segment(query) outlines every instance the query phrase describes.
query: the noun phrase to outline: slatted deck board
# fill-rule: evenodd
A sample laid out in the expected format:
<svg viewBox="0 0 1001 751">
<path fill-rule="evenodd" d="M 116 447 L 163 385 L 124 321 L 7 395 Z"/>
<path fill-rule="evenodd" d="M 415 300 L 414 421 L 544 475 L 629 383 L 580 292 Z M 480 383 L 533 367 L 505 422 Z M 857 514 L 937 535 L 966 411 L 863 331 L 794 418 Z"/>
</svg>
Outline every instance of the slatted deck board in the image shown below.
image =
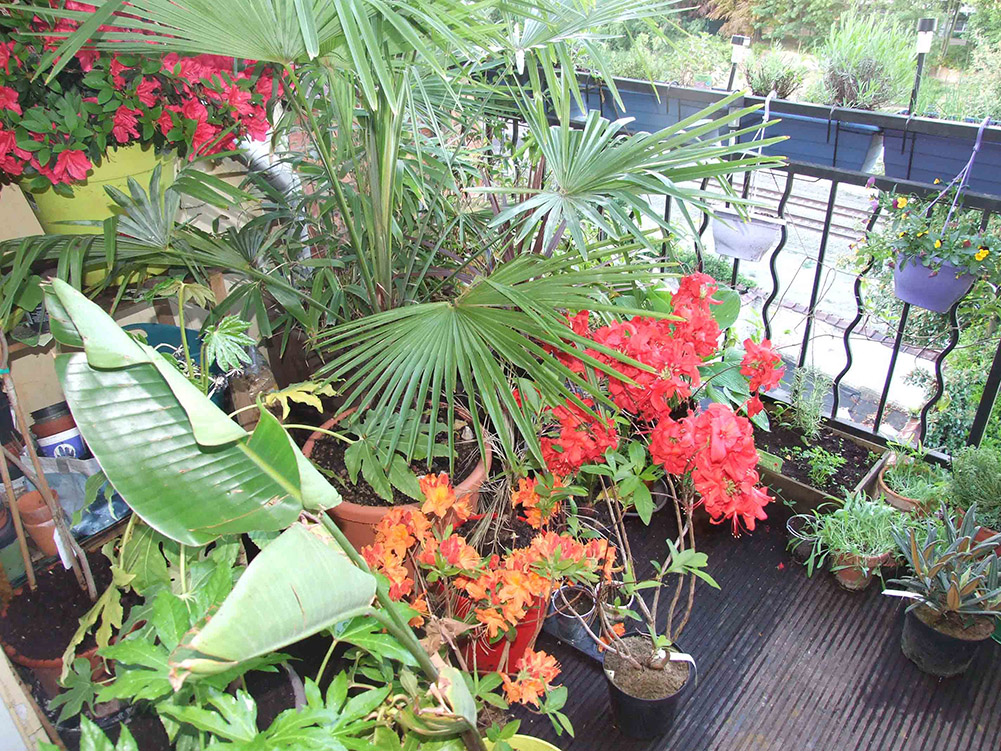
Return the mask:
<svg viewBox="0 0 1001 751">
<path fill-rule="evenodd" d="M 1001 645 L 989 640 L 965 676 L 941 681 L 919 671 L 900 651 L 903 604 L 879 594 L 878 581 L 861 595 L 841 590 L 826 571 L 807 579 L 805 569 L 792 561 L 785 550 L 784 515 L 776 508 L 773 521 L 735 540 L 724 526 L 704 530 L 699 547 L 709 555 L 710 571 L 721 586 L 721 592 L 699 585 L 694 615 L 680 642 L 698 661 L 699 677 L 668 735 L 652 741 L 633 741 L 621 735 L 612 723 L 605 680 L 598 664 L 544 634 L 536 645 L 559 658 L 570 693 L 566 711 L 574 726 L 577 738 L 556 737 L 547 719 L 521 713 L 523 728 L 568 750 L 611 749 L 618 751 L 767 751 L 813 749 L 820 751 L 996 751 L 1001 748 Z M 668 531 L 666 519 L 655 519 L 650 531 L 632 535 L 633 543 L 643 549 L 637 560 L 661 554 Z"/>
</svg>

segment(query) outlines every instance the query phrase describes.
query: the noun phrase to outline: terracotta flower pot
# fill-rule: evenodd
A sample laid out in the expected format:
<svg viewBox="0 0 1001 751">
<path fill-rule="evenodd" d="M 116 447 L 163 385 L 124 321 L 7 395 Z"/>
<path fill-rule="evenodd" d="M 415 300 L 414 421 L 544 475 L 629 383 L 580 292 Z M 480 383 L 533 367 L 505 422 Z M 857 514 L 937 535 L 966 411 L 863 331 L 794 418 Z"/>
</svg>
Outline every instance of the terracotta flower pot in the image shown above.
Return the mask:
<svg viewBox="0 0 1001 751">
<path fill-rule="evenodd" d="M 980 543 L 1000 533 L 988 527 L 981 526 L 974 538 L 974 543 Z M 957 509 L 957 511 L 960 523 L 965 515 L 965 509 Z M 1001 557 L 1001 545 L 998 545 L 994 550 Z"/>
<path fill-rule="evenodd" d="M 891 553 L 885 553 L 879 556 L 862 557 L 850 554 L 839 554 L 832 559 L 831 570 L 839 584 L 850 591 L 862 591 L 868 587 L 874 573 L 893 557 Z"/>
<path fill-rule="evenodd" d="M 62 690 L 58 682 L 63 666 L 62 656 L 44 659 L 30 658 L 21 654 L 12 646 L 4 642 L 2 645 L 5 653 L 15 663 L 31 670 L 48 696 L 52 698 L 59 694 Z M 97 645 L 83 652 L 78 652 L 76 656 L 88 659 L 95 672 L 102 671 L 103 667 L 102 661 L 97 655 Z M 17 597 L 23 593 L 24 588 L 18 588 L 9 602 L 0 612 L 0 618 L 5 618 L 9 607 L 16 607 Z"/>
<path fill-rule="evenodd" d="M 31 491 L 21 495 L 17 499 L 18 508 L 22 521 L 26 523 L 39 523 L 53 519 L 51 513 L 40 492 L 36 491 Z M 58 500 L 58 497 L 53 490 L 53 497 Z"/>
<path fill-rule="evenodd" d="M 359 551 L 365 546 L 373 544 L 375 540 L 375 527 L 392 506 L 365 506 L 343 498 L 342 502 L 328 512 L 351 543 Z M 490 470 L 492 455 L 489 442 L 484 442 L 485 453 L 463 481 L 454 485 L 457 500 L 468 498 L 470 507 L 475 515 L 478 509 L 479 491 Z M 322 432 L 314 432 L 304 444 L 302 451 L 306 458 L 311 458 L 316 442 L 326 437 Z M 319 427 L 324 430 L 329 430 L 354 412 L 353 408 L 340 413 Z M 468 411 L 460 407 L 456 407 L 456 413 L 465 420 L 472 420 Z M 444 524 L 458 525 L 458 520 L 446 517 Z M 417 504 L 404 504 L 404 508 L 417 508 Z"/>
<path fill-rule="evenodd" d="M 890 505 L 902 511 L 909 512 L 915 511 L 919 506 L 917 500 L 900 494 L 890 488 L 885 480 L 885 474 L 888 468 L 895 462 L 896 456 L 892 455 L 884 464 L 880 470 L 877 479 L 877 489 L 883 496 Z"/>
</svg>

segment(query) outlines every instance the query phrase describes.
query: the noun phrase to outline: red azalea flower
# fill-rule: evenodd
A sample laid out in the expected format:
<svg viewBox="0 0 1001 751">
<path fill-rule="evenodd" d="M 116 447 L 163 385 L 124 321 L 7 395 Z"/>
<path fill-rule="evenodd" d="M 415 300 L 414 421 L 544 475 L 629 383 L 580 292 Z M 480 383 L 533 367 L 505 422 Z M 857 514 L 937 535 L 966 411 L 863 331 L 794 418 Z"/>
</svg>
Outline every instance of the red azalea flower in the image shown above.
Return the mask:
<svg viewBox="0 0 1001 751">
<path fill-rule="evenodd" d="M 154 106 L 157 100 L 154 94 L 160 88 L 160 84 L 157 80 L 144 77 L 134 91 L 138 100 L 145 107 L 150 108 Z"/>
<path fill-rule="evenodd" d="M 254 111 L 254 107 L 251 103 L 252 96 L 250 92 L 234 85 L 229 88 L 226 101 L 239 116 L 244 117 L 252 115 Z"/>
<path fill-rule="evenodd" d="M 241 122 L 243 128 L 250 137 L 256 141 L 262 141 L 266 139 L 270 130 L 270 124 L 263 109 L 259 107 L 255 107 L 252 116 L 244 118 Z"/>
<path fill-rule="evenodd" d="M 207 123 L 208 115 L 207 107 L 196 99 L 187 99 L 181 108 L 181 113 L 186 119 L 194 121 L 198 123 Z"/>
<path fill-rule="evenodd" d="M 19 115 L 23 114 L 21 107 L 18 101 L 18 93 L 13 89 L 6 86 L 0 86 L 0 110 L 9 110 Z"/>
<path fill-rule="evenodd" d="M 84 48 L 77 52 L 75 56 L 84 72 L 89 72 L 93 70 L 94 64 L 100 57 L 100 54 L 97 50 Z"/>
<path fill-rule="evenodd" d="M 116 89 L 120 90 L 125 87 L 125 81 L 121 74 L 123 71 L 128 70 L 128 67 L 121 63 L 116 54 L 112 59 L 109 68 L 112 75 L 112 79 L 113 85 Z"/>
<path fill-rule="evenodd" d="M 221 129 L 205 121 L 200 121 L 197 125 L 194 133 L 192 137 L 192 158 L 193 156 L 210 152 L 205 148 L 214 141 L 218 136 Z M 218 145 L 211 150 L 218 151 Z"/>
<path fill-rule="evenodd" d="M 91 161 L 83 150 L 63 150 L 57 157 L 54 174 L 60 177 L 62 182 L 79 181 L 84 181 L 92 167 Z"/>
<path fill-rule="evenodd" d="M 19 68 L 20 62 L 17 58 L 13 56 L 13 48 L 16 42 L 10 41 L 8 42 L 0 42 L 0 68 L 2 68 L 5 73 L 10 73 L 10 69 L 9 64 L 12 57 L 15 61 L 15 63 Z"/>
<path fill-rule="evenodd" d="M 116 111 L 113 120 L 113 127 L 112 132 L 116 140 L 120 143 L 126 143 L 132 138 L 139 138 L 138 123 L 138 118 L 141 114 L 140 110 L 121 105 Z"/>
<path fill-rule="evenodd" d="M 764 339 L 760 344 L 756 344 L 749 338 L 744 341 L 745 353 L 740 370 L 741 374 L 750 378 L 749 388 L 753 392 L 763 389 L 768 390 L 774 388 L 780 383 L 785 371 L 784 367 L 781 367 L 781 359 L 768 339 Z"/>
<path fill-rule="evenodd" d="M 755 394 L 745 402 L 744 407 L 748 417 L 753 417 L 763 411 L 764 407 L 758 394 Z"/>
</svg>

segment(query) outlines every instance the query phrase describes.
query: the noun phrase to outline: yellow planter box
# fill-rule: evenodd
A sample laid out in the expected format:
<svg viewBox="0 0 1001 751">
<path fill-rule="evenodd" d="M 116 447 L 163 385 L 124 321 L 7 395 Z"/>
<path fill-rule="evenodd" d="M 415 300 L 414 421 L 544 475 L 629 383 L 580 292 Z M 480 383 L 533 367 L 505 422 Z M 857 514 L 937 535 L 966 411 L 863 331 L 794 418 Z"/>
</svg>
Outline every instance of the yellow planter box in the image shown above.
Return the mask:
<svg viewBox="0 0 1001 751">
<path fill-rule="evenodd" d="M 111 150 L 86 181 L 73 186 L 74 195 L 68 198 L 59 195 L 50 189 L 40 193 L 25 193 L 45 234 L 100 234 L 101 228 L 62 223 L 69 221 L 103 220 L 111 216 L 118 207 L 104 191 L 104 186 L 112 186 L 128 194 L 128 178 L 133 177 L 146 191 L 153 171 L 158 162 L 162 164 L 161 189 L 166 188 L 174 179 L 174 156 L 159 157 L 152 147 L 144 148 L 138 143 L 123 148 Z"/>
</svg>

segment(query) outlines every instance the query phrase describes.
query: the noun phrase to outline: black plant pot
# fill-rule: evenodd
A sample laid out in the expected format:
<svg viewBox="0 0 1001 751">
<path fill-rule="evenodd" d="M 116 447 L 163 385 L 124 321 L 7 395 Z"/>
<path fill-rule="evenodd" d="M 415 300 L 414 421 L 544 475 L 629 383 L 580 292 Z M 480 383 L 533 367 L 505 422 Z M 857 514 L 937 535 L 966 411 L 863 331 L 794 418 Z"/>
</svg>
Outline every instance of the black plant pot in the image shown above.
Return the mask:
<svg viewBox="0 0 1001 751">
<path fill-rule="evenodd" d="M 576 645 L 586 643 L 591 640 L 577 614 L 589 625 L 594 621 L 596 612 L 595 596 L 593 592 L 578 586 L 566 586 L 556 590 L 551 597 L 549 618 L 553 619 L 554 627 L 553 632 L 559 640 Z"/>
<path fill-rule="evenodd" d="M 905 613 L 904 625 L 901 640 L 901 647 L 904 654 L 924 672 L 939 677 L 951 677 L 964 673 L 973 660 L 980 645 L 992 635 L 989 629 L 983 638 L 975 639 L 962 639 L 941 632 L 928 625 L 917 616 L 913 610 Z"/>
<path fill-rule="evenodd" d="M 673 724 L 677 712 L 689 693 L 693 684 L 694 667 L 690 672 L 688 679 L 677 693 L 661 699 L 644 699 L 633 696 L 620 689 L 605 672 L 613 715 L 616 724 L 622 734 L 633 739 L 648 739 L 660 737 L 666 734 Z"/>
</svg>

